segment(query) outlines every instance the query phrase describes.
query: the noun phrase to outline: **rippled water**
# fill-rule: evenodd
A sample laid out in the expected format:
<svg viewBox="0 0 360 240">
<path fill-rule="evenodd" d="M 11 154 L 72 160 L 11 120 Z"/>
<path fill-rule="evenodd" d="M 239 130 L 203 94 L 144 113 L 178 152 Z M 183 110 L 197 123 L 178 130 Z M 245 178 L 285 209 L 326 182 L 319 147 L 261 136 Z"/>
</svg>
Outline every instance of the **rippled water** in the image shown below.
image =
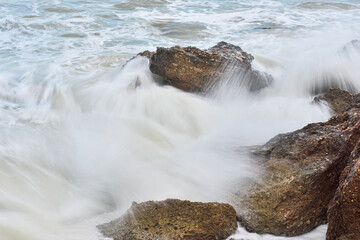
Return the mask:
<svg viewBox="0 0 360 240">
<path fill-rule="evenodd" d="M 327 107 L 312 104 L 313 94 L 323 87 L 334 83 L 350 90 L 359 91 L 360 55 L 357 49 L 349 45 L 346 51 L 342 50 L 345 44 L 360 37 L 360 1 L 306 1 L 294 0 L 272 1 L 198 0 L 85 1 L 73 0 L 61 1 L 19 0 L 15 1 L 1 0 L 0 5 L 0 185 L 0 240 L 102 239 L 95 226 L 120 215 L 132 202 L 172 197 L 204 201 L 225 201 L 229 186 L 235 183 L 239 188 L 258 173 L 256 166 L 238 151 L 240 146 L 262 144 L 277 133 L 295 130 L 310 122 L 325 121 L 330 116 Z M 125 61 L 143 50 L 155 50 L 157 46 L 188 45 L 208 48 L 223 40 L 238 45 L 255 56 L 254 67 L 272 74 L 275 80 L 272 86 L 254 95 L 227 83 L 210 96 L 198 96 L 182 92 L 169 86 L 160 86 L 149 72 L 146 59 L 138 58 L 125 65 Z M 235 239 L 284 239 L 276 236 L 251 234 L 240 228 Z M 313 232 L 293 239 L 325 239 L 326 225 Z"/>
</svg>

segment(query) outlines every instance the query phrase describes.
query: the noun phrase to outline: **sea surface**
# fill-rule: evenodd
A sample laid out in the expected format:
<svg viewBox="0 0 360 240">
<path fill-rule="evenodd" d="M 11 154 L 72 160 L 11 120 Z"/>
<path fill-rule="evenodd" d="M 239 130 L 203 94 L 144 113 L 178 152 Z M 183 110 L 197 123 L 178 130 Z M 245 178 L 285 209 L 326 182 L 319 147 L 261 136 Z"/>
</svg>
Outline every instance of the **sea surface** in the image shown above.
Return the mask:
<svg viewBox="0 0 360 240">
<path fill-rule="evenodd" d="M 264 143 L 277 134 L 296 130 L 312 122 L 325 121 L 331 116 L 327 106 L 313 103 L 314 94 L 329 86 L 337 86 L 356 92 L 360 89 L 360 49 L 348 42 L 360 38 L 360 0 L 341 1 L 265 0 L 116 0 L 91 1 L 87 0 L 0 0 L 0 240 L 105 240 L 95 226 L 120 216 L 135 201 L 157 200 L 177 198 L 199 201 L 224 201 L 234 186 L 241 188 L 259 173 L 258 166 L 238 151 L 241 147 Z M 207 96 L 191 94 L 160 84 L 149 71 L 147 59 L 139 57 L 125 63 L 139 52 L 173 45 L 194 46 L 206 49 L 223 40 L 240 46 L 255 57 L 253 68 L 270 73 L 275 79 L 271 86 L 256 93 L 251 93 L 228 82 Z M 283 239 L 310 240 L 325 239 L 326 224 L 307 234 L 293 238 L 287 238 L 249 233 L 240 227 L 233 238 L 252 240 L 278 240 Z"/>
</svg>

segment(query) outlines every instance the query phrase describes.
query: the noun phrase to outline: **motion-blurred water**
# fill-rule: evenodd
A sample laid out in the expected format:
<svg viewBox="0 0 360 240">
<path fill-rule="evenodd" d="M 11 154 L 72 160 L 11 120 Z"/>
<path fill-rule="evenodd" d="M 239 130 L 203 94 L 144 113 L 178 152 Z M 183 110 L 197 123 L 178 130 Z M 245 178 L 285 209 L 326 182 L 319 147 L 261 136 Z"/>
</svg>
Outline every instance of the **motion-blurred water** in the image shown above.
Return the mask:
<svg viewBox="0 0 360 240">
<path fill-rule="evenodd" d="M 270 0 L 256 1 L 214 0 L 200 1 L 196 0 L 80 1 L 0 0 L 0 240 L 80 240 L 103 239 L 95 225 L 117 217 L 135 201 L 158 200 L 172 197 L 203 201 L 225 201 L 231 185 L 241 186 L 258 173 L 257 167 L 237 150 L 242 146 L 262 144 L 278 133 L 295 130 L 310 122 L 325 121 L 330 115 L 326 106 L 311 104 L 314 94 L 329 86 L 338 86 L 354 91 L 360 90 L 360 50 L 349 44 L 344 51 L 345 44 L 360 37 L 360 1 L 330 1 Z M 147 66 L 148 60 L 141 57 L 125 64 L 133 55 L 144 50 L 155 50 L 156 46 L 191 45 L 208 48 L 223 40 L 238 45 L 255 56 L 254 68 L 271 73 L 275 79 L 272 85 L 255 94 L 234 86 L 230 80 L 209 96 L 199 96 L 183 92 L 168 86 L 160 86 L 154 79 Z M 279 237 L 251 234 L 240 228 L 235 238 L 255 239 L 287 239 Z M 325 239 L 326 225 L 313 232 L 293 239 Z"/>
</svg>

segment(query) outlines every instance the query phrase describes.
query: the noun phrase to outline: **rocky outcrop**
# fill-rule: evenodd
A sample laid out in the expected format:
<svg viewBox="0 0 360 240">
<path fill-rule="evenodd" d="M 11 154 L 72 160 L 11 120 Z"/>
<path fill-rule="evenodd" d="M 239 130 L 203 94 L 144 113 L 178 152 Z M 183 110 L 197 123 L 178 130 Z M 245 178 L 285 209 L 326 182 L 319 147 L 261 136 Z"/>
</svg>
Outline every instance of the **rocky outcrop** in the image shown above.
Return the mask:
<svg viewBox="0 0 360 240">
<path fill-rule="evenodd" d="M 327 92 L 316 97 L 314 99 L 315 102 L 319 102 L 323 101 L 327 102 L 331 110 L 332 110 L 334 114 L 340 114 L 348 110 L 352 107 L 358 106 L 360 102 L 360 94 L 353 94 L 350 92 L 345 91 L 337 88 L 332 88 L 327 91 Z"/>
<path fill-rule="evenodd" d="M 236 210 L 239 221 L 250 231 L 254 231 L 258 233 L 269 233 L 277 235 L 295 236 L 308 232 L 317 226 L 326 222 L 328 205 L 333 196 L 338 185 L 340 173 L 345 166 L 348 158 L 359 137 L 358 131 L 360 118 L 360 112 L 358 108 L 354 108 L 349 111 L 332 118 L 328 122 L 311 124 L 297 131 L 276 136 L 264 145 L 255 149 L 252 153 L 264 167 L 262 178 L 252 185 L 247 191 L 236 193 L 232 203 Z"/>
<path fill-rule="evenodd" d="M 348 163 L 341 175 L 340 179 L 340 183 L 335 195 L 329 207 L 328 214 L 328 221 L 327 240 L 338 240 L 336 239 L 347 240 L 360 239 L 360 141 L 357 145 L 351 155 Z"/>
<path fill-rule="evenodd" d="M 150 240 L 171 239 L 180 239 L 215 240 L 225 239 L 235 232 L 237 227 L 235 211 L 234 208 L 227 204 L 213 203 L 205 203 L 184 201 L 173 199 L 157 202 L 151 201 L 138 204 L 134 202 L 130 209 L 120 218 L 105 224 L 97 226 L 106 237 L 114 238 L 114 240 L 135 240 L 146 239 Z"/>
<path fill-rule="evenodd" d="M 256 91 L 267 86 L 271 83 L 272 79 L 270 75 L 253 70 L 251 64 L 253 56 L 243 51 L 240 47 L 224 42 L 220 42 L 215 46 L 207 50 L 201 50 L 195 47 L 187 47 L 183 48 L 179 46 L 175 46 L 170 48 L 158 48 L 155 54 L 151 55 L 150 65 L 150 69 L 153 73 L 162 77 L 174 87 L 190 92 L 202 92 L 206 91 L 211 87 L 219 83 L 219 81 L 231 78 L 236 78 L 234 81 L 238 82 L 239 86 L 245 87 L 251 91 Z M 144 56 L 150 56 L 147 52 Z"/>
</svg>

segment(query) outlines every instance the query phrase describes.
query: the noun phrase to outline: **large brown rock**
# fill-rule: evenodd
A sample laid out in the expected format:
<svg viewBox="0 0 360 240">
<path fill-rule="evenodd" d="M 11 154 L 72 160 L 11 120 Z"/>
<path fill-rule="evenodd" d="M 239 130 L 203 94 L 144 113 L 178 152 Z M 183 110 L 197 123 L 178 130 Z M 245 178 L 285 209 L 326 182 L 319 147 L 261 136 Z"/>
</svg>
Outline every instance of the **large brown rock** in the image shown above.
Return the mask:
<svg viewBox="0 0 360 240">
<path fill-rule="evenodd" d="M 232 203 L 236 210 L 239 221 L 250 231 L 254 231 L 258 233 L 269 233 L 277 235 L 295 236 L 308 232 L 317 226 L 326 222 L 328 205 L 333 196 L 338 185 L 340 173 L 345 166 L 348 158 L 358 139 L 358 135 L 353 133 L 357 131 L 360 112 L 356 107 L 349 111 L 332 118 L 328 122 L 311 124 L 302 129 L 289 133 L 276 136 L 263 146 L 257 148 L 252 152 L 264 167 L 262 178 L 249 187 L 246 191 L 236 193 Z"/>
<path fill-rule="evenodd" d="M 114 240 L 138 240 L 142 239 L 155 240 L 177 239 L 216 240 L 225 239 L 235 232 L 237 227 L 235 211 L 233 207 L 227 204 L 213 203 L 205 203 L 184 201 L 173 199 L 157 202 L 151 201 L 138 204 L 134 202 L 130 209 L 120 218 L 105 224 L 98 226 L 104 236 L 114 238 Z"/>
<path fill-rule="evenodd" d="M 353 107 L 357 106 L 360 102 L 360 95 L 356 94 L 336 88 L 331 88 L 326 92 L 314 98 L 314 102 L 319 102 L 323 101 L 327 102 L 330 108 L 334 114 L 340 114 Z"/>
<path fill-rule="evenodd" d="M 349 240 L 360 239 L 360 142 L 359 142 L 351 155 L 348 163 L 341 175 L 340 179 L 340 183 L 335 195 L 329 206 L 328 215 L 328 221 L 327 240 Z M 358 132 L 359 128 L 357 128 Z"/>
<path fill-rule="evenodd" d="M 256 71 L 251 68 L 251 64 L 253 56 L 243 51 L 240 47 L 224 42 L 220 42 L 215 46 L 207 50 L 201 50 L 195 47 L 187 47 L 183 48 L 179 46 L 175 46 L 170 48 L 158 48 L 155 54 L 151 55 L 142 53 L 140 55 L 151 56 L 150 63 L 150 69 L 153 73 L 162 77 L 173 86 L 182 90 L 192 92 L 203 92 L 216 85 L 220 81 L 226 81 L 230 78 L 236 78 L 232 81 L 238 82 L 239 87 L 245 87 L 251 91 L 255 91 L 265 87 L 271 83 L 272 79 L 270 75 Z"/>
</svg>

